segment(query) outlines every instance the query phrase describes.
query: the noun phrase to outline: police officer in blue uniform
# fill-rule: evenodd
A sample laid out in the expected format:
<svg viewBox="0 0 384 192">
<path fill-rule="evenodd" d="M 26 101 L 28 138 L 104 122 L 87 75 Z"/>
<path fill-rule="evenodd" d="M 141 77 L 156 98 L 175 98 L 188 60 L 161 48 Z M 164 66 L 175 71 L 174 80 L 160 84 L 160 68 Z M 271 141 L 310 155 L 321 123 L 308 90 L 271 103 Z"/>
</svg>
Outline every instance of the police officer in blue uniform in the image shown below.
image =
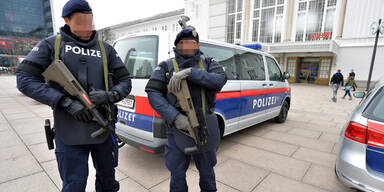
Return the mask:
<svg viewBox="0 0 384 192">
<path fill-rule="evenodd" d="M 96 192 L 114 192 L 119 190 L 119 184 L 115 178 L 115 169 L 118 159 L 118 147 L 112 132 L 108 131 L 93 139 L 90 134 L 101 127 L 93 120 L 90 113 L 80 101 L 66 93 L 62 87 L 54 83 L 45 83 L 41 73 L 54 61 L 54 50 L 56 34 L 39 42 L 26 57 L 17 69 L 17 87 L 24 94 L 44 104 L 48 105 L 53 109 L 56 147 L 55 151 L 58 167 L 63 184 L 62 192 L 80 192 L 85 191 L 88 174 L 88 160 L 90 152 L 96 172 Z M 99 106 L 111 106 L 128 95 L 131 89 L 131 83 L 128 72 L 113 47 L 104 42 L 98 43 L 98 33 L 94 30 L 92 10 L 86 0 L 69 0 L 63 8 L 62 15 L 66 24 L 60 30 L 61 39 L 59 53 L 59 57 L 82 86 L 89 94 L 91 101 Z M 105 56 L 107 60 L 108 72 L 108 92 L 104 79 L 101 45 L 105 46 Z"/>
<path fill-rule="evenodd" d="M 165 150 L 165 161 L 167 168 L 171 171 L 170 192 L 185 192 L 189 190 L 186 181 L 186 173 L 192 156 L 200 175 L 200 180 L 199 184 L 202 192 L 213 191 L 217 191 L 215 179 L 214 167 L 216 163 L 216 149 L 220 137 L 220 133 L 216 116 L 214 113 L 215 99 L 216 94 L 223 87 L 227 80 L 223 69 L 221 65 L 211 58 L 205 58 L 200 50 L 199 37 L 196 31 L 192 28 L 184 28 L 177 36 L 174 44 L 177 48 L 174 48 L 175 57 L 166 61 L 161 62 L 155 69 L 145 89 L 147 93 L 150 104 L 167 122 L 167 142 Z M 180 83 L 183 78 L 187 80 L 188 85 L 193 102 L 196 111 L 205 114 L 205 122 L 199 118 L 199 124 L 206 124 L 208 128 L 207 144 L 201 146 L 199 151 L 192 153 L 185 153 L 185 148 L 194 144 L 192 139 L 187 136 L 180 133 L 179 129 L 187 129 L 190 125 L 187 116 L 178 105 L 177 98 L 169 91 L 176 91 L 180 89 Z M 175 70 L 176 63 L 178 70 Z M 204 99 L 206 104 L 202 104 Z M 205 94 L 201 94 L 204 90 Z"/>
</svg>

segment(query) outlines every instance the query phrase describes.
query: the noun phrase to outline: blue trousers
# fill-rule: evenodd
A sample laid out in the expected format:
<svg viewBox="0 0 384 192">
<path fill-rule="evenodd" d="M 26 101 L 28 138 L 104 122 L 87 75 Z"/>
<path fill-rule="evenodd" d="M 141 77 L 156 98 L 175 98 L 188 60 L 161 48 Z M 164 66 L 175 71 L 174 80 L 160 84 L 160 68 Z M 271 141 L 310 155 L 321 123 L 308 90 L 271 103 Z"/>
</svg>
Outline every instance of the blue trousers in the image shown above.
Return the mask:
<svg viewBox="0 0 384 192">
<path fill-rule="evenodd" d="M 217 164 L 216 154 L 216 150 L 209 151 L 205 153 L 206 159 L 204 158 L 203 154 L 186 155 L 176 144 L 172 133 L 168 133 L 168 140 L 165 151 L 165 162 L 167 167 L 171 173 L 170 192 L 188 192 L 188 187 L 186 181 L 186 172 L 189 166 L 190 160 L 192 156 L 200 175 L 199 185 L 202 192 L 211 192 L 217 191 L 215 177 L 214 169 L 212 168 Z"/>
<path fill-rule="evenodd" d="M 115 192 L 119 190 L 119 184 L 115 179 L 115 167 L 117 166 L 118 154 L 118 147 L 113 137 L 109 137 L 104 143 L 88 145 L 65 145 L 60 138 L 56 136 L 55 138 L 56 148 L 55 152 L 58 165 L 59 172 L 63 183 L 62 192 L 84 192 L 86 188 L 88 173 L 88 163 L 89 153 L 91 153 L 94 166 L 96 170 L 96 192 Z"/>
</svg>

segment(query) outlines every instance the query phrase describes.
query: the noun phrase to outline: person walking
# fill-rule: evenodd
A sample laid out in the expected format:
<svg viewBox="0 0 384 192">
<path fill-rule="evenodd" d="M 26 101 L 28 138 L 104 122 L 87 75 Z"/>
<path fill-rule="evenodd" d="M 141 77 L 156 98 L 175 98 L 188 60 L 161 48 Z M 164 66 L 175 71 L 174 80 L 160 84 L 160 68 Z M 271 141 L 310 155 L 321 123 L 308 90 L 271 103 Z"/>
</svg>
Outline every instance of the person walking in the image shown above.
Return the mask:
<svg viewBox="0 0 384 192">
<path fill-rule="evenodd" d="M 333 102 L 337 102 L 337 92 L 339 88 L 339 87 L 344 85 L 344 81 L 343 76 L 341 72 L 341 69 L 337 69 L 337 71 L 332 77 L 330 82 L 332 86 L 333 91 L 333 95 L 332 100 Z"/>
</svg>

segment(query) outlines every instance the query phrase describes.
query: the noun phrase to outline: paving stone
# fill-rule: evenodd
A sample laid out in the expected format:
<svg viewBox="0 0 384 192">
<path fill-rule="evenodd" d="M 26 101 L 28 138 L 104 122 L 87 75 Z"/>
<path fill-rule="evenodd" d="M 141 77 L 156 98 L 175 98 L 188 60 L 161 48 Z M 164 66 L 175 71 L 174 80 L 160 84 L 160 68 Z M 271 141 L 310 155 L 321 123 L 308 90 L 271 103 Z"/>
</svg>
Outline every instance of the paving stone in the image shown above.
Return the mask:
<svg viewBox="0 0 384 192">
<path fill-rule="evenodd" d="M 58 192 L 59 190 L 46 174 L 44 172 L 40 172 L 35 174 L 20 178 L 6 183 L 0 184 L 0 187 L 1 191 L 18 192 L 27 192 L 25 191 L 32 192 Z"/>
<path fill-rule="evenodd" d="M 300 145 L 300 146 L 314 149 L 326 152 L 331 152 L 333 148 L 334 143 L 329 142 L 325 141 L 320 141 L 312 139 L 305 137 L 287 134 L 283 133 L 275 132 L 269 132 L 262 137 L 266 138 L 271 139 L 278 141 L 284 142 L 295 145 Z"/>
<path fill-rule="evenodd" d="M 35 157 L 40 163 L 42 162 L 54 160 L 56 158 L 55 155 L 55 151 L 53 150 L 49 150 L 46 143 L 40 143 L 42 144 L 38 144 L 29 146 L 29 148 L 32 153 Z"/>
<path fill-rule="evenodd" d="M 237 137 L 231 137 L 230 139 L 234 142 L 243 144 L 249 146 L 277 153 L 284 155 L 290 156 L 291 155 L 298 149 L 298 146 L 293 145 L 275 141 L 273 140 L 267 139 L 260 137 L 249 135 L 239 134 L 235 136 Z"/>
<path fill-rule="evenodd" d="M 1 131 L 0 134 L 0 149 L 11 147 L 16 145 L 20 145 L 24 144 L 22 142 L 13 130 L 9 129 L 10 130 Z"/>
<path fill-rule="evenodd" d="M 285 156 L 246 146 L 238 144 L 234 146 L 229 150 L 225 151 L 223 154 L 231 158 L 236 159 L 243 162 L 246 162 L 257 167 L 258 167 L 278 173 L 282 175 L 296 179 L 301 179 L 304 175 L 310 164 L 306 162 L 300 160 L 296 160 Z"/>
<path fill-rule="evenodd" d="M 25 176 L 42 171 L 41 167 L 39 165 L 36 161 L 32 156 L 33 155 L 25 155 L 27 156 L 22 156 L 10 159 L 0 161 L 0 183 Z"/>
<path fill-rule="evenodd" d="M 319 140 L 329 141 L 332 142 L 336 143 L 338 142 L 340 138 L 340 134 L 324 133 L 320 136 Z"/>
<path fill-rule="evenodd" d="M 150 192 L 150 191 L 146 189 L 142 186 L 137 183 L 133 180 L 129 178 L 125 178 L 124 180 L 120 181 L 120 191 L 129 192 Z"/>
<path fill-rule="evenodd" d="M 326 190 L 323 190 L 319 188 L 306 184 L 300 182 L 289 178 L 272 173 L 260 184 L 257 187 L 253 192 L 326 192 Z"/>
<path fill-rule="evenodd" d="M 38 132 L 26 134 L 23 134 L 19 135 L 25 144 L 28 146 L 42 143 L 46 143 L 46 139 L 45 132 L 40 131 Z"/>
<path fill-rule="evenodd" d="M 293 156 L 294 158 L 307 161 L 313 163 L 333 168 L 335 163 L 336 157 L 336 155 L 332 153 L 328 153 L 317 151 L 310 149 L 304 148 L 300 148 Z"/>
<path fill-rule="evenodd" d="M 21 156 L 29 155 L 30 153 L 27 148 L 23 145 L 15 145 L 15 146 L 3 148 L 0 151 L 0 161 L 4 160 L 13 159 L 14 159 Z"/>
<path fill-rule="evenodd" d="M 250 191 L 260 182 L 261 182 L 264 177 L 268 175 L 269 171 L 238 161 L 234 160 L 229 160 L 217 166 L 216 167 L 216 178 L 217 180 L 241 191 Z M 230 175 L 232 177 L 227 177 Z"/>
<path fill-rule="evenodd" d="M 148 189 L 154 186 L 168 178 L 170 174 L 168 170 L 165 166 L 164 160 L 162 155 L 155 155 L 151 153 L 139 150 L 135 148 L 129 146 L 125 146 L 119 150 L 119 164 L 118 169 L 126 175 Z"/>
<path fill-rule="evenodd" d="M 303 180 L 306 183 L 334 192 L 350 192 L 355 191 L 346 187 L 342 184 L 339 181 L 336 175 L 335 176 L 334 168 L 325 167 L 317 165 L 312 165 L 309 170 L 305 176 Z"/>
<path fill-rule="evenodd" d="M 287 133 L 294 135 L 308 137 L 314 139 L 318 139 L 321 134 L 321 132 L 319 131 L 310 130 L 298 128 L 295 128 L 291 130 Z"/>
</svg>

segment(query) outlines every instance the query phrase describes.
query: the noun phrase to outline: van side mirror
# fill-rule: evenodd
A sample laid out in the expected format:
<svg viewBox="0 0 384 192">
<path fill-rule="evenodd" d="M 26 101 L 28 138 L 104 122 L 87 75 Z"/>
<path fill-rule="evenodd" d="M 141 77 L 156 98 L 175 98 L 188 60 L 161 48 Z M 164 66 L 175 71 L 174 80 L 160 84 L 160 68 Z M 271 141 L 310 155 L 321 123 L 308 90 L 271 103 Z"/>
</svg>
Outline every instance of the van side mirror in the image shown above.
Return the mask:
<svg viewBox="0 0 384 192">
<path fill-rule="evenodd" d="M 352 94 L 354 95 L 354 97 L 358 98 L 362 98 L 367 94 L 364 92 L 356 92 Z"/>
<path fill-rule="evenodd" d="M 289 79 L 290 78 L 290 74 L 288 72 L 284 72 L 284 79 Z"/>
</svg>

